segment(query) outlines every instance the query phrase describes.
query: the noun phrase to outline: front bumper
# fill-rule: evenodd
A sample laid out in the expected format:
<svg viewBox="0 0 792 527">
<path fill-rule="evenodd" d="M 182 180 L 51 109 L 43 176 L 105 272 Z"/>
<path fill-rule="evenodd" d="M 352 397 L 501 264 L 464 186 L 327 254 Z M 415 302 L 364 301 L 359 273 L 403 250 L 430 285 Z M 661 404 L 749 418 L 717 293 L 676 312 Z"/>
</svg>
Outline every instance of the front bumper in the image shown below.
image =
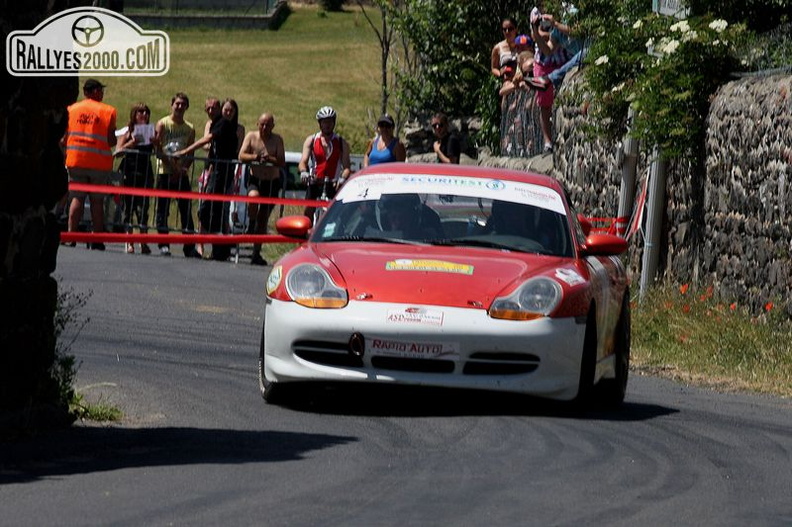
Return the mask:
<svg viewBox="0 0 792 527">
<path fill-rule="evenodd" d="M 569 401 L 577 395 L 586 323 L 571 318 L 557 319 L 545 318 L 529 321 L 492 320 L 484 310 L 352 301 L 344 309 L 309 309 L 292 302 L 267 299 L 262 343 L 265 356 L 264 373 L 271 382 L 323 381 L 377 382 L 515 392 Z"/>
</svg>

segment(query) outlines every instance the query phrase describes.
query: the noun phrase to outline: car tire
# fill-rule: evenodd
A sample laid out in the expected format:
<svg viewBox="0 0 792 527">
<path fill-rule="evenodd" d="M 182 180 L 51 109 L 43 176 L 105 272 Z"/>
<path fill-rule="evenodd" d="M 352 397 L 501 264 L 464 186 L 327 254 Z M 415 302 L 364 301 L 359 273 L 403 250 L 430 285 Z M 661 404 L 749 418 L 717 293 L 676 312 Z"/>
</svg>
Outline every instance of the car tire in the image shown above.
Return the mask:
<svg viewBox="0 0 792 527">
<path fill-rule="evenodd" d="M 594 398 L 594 380 L 597 357 L 597 336 L 596 319 L 593 307 L 589 313 L 587 320 L 582 353 L 578 392 L 577 396 L 574 400 L 574 405 L 580 409 L 586 409 L 590 407 Z"/>
<path fill-rule="evenodd" d="M 614 364 L 615 376 L 611 379 L 603 379 L 599 385 L 600 393 L 600 400 L 607 405 L 616 406 L 622 403 L 625 398 L 629 372 L 631 337 L 631 315 L 629 303 L 629 290 L 624 296 L 614 341 Z"/>
</svg>

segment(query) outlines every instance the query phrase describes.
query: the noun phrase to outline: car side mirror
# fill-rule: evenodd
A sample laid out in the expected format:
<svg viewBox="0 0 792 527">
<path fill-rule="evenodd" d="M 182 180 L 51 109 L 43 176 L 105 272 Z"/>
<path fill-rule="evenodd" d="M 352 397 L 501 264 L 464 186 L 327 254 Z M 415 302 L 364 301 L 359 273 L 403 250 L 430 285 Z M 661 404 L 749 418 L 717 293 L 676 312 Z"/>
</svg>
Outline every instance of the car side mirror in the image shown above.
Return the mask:
<svg viewBox="0 0 792 527">
<path fill-rule="evenodd" d="M 582 256 L 615 256 L 624 253 L 629 247 L 627 240 L 619 236 L 601 233 L 587 235 L 585 246 L 581 250 Z"/>
<path fill-rule="evenodd" d="M 295 215 L 291 216 L 286 216 L 278 219 L 275 224 L 276 230 L 280 235 L 298 238 L 306 238 L 311 228 L 311 220 L 309 217 L 300 215 Z"/>
</svg>

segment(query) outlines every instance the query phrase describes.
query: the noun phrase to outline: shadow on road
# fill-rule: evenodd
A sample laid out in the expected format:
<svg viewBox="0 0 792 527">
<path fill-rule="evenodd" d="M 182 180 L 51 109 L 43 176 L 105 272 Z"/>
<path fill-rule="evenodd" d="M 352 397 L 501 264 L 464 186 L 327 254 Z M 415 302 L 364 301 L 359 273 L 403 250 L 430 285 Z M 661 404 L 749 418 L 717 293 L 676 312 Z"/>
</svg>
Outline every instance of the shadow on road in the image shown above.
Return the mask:
<svg viewBox="0 0 792 527">
<path fill-rule="evenodd" d="M 180 428 L 152 428 L 144 429 L 79 427 L 53 432 L 37 438 L 0 443 L 0 484 L 29 482 L 49 477 L 116 470 L 125 468 L 184 465 L 191 464 L 236 464 L 298 460 L 307 453 L 356 441 L 356 438 L 330 435 L 283 432 Z"/>
<path fill-rule="evenodd" d="M 567 403 L 508 393 L 438 388 L 381 385 L 331 384 L 313 385 L 307 383 L 294 386 L 289 393 L 289 401 L 281 405 L 296 411 L 324 414 L 379 417 L 442 417 L 465 416 L 551 416 L 563 418 L 579 418 L 592 420 L 641 421 L 675 413 L 679 410 L 658 405 L 626 402 L 618 407 L 599 406 L 595 404 L 586 409 Z"/>
</svg>

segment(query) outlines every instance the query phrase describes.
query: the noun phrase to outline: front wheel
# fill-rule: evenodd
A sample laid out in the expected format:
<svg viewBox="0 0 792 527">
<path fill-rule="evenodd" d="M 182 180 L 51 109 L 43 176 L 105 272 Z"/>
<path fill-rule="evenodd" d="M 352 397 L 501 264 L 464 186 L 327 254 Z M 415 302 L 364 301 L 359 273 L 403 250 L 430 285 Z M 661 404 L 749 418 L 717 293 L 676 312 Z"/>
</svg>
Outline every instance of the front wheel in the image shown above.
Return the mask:
<svg viewBox="0 0 792 527">
<path fill-rule="evenodd" d="M 616 330 L 614 348 L 614 363 L 615 376 L 611 379 L 604 379 L 600 384 L 600 397 L 603 403 L 610 405 L 619 405 L 624 401 L 628 382 L 631 340 L 631 314 L 629 304 L 629 292 L 625 292 L 618 324 Z"/>
<path fill-rule="evenodd" d="M 578 393 L 574 401 L 574 405 L 581 409 L 586 409 L 590 407 L 593 401 L 594 381 L 597 358 L 597 336 L 596 319 L 594 309 L 591 309 L 587 319 L 581 361 Z"/>
</svg>

